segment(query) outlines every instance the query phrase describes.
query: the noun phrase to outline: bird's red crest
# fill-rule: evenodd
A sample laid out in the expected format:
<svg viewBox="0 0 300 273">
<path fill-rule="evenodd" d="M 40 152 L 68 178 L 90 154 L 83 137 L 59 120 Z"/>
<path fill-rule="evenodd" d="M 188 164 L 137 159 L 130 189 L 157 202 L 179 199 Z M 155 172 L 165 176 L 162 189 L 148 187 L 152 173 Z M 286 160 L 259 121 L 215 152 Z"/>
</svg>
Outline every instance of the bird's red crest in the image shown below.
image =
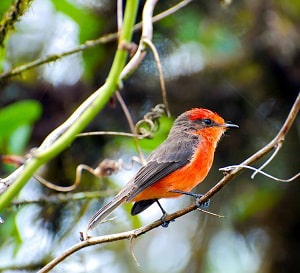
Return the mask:
<svg viewBox="0 0 300 273">
<path fill-rule="evenodd" d="M 190 120 L 205 119 L 209 118 L 210 119 L 211 119 L 217 123 L 219 124 L 223 124 L 224 123 L 224 119 L 218 115 L 218 114 L 211 111 L 207 109 L 201 108 L 193 108 L 192 110 L 188 111 L 188 116 Z"/>
</svg>

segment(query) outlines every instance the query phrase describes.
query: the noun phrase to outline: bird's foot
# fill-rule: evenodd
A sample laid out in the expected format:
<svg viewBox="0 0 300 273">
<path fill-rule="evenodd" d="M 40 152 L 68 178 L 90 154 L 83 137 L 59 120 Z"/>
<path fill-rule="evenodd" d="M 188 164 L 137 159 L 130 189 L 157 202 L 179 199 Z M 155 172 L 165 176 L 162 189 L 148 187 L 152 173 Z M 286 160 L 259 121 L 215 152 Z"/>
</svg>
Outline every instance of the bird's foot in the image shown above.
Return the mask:
<svg viewBox="0 0 300 273">
<path fill-rule="evenodd" d="M 196 206 L 200 209 L 207 209 L 210 205 L 210 199 L 205 200 L 204 202 L 200 202 L 201 196 L 202 198 L 203 194 L 195 194 L 196 202 Z"/>
<path fill-rule="evenodd" d="M 174 222 L 175 220 L 174 219 L 167 221 L 166 218 L 168 214 L 166 213 L 165 212 L 161 218 L 162 223 L 161 226 L 165 228 L 167 228 L 169 226 L 170 222 Z"/>
<path fill-rule="evenodd" d="M 172 220 L 167 221 L 166 218 L 168 215 L 166 211 L 165 211 L 161 205 L 158 200 L 155 200 L 161 210 L 163 214 L 163 216 L 161 218 L 162 223 L 161 226 L 165 228 L 167 228 L 169 226 L 170 222 L 174 222 L 175 221 L 174 219 Z"/>
</svg>

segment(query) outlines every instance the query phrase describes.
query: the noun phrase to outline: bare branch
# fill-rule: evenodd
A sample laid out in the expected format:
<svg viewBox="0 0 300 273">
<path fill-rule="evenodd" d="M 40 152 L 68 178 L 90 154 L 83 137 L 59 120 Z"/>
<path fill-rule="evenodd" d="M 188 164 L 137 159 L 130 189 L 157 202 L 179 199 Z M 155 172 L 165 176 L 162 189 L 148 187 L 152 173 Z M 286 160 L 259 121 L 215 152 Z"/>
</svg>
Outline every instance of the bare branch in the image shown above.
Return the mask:
<svg viewBox="0 0 300 273">
<path fill-rule="evenodd" d="M 253 178 L 255 177 L 257 173 L 262 173 L 261 170 L 265 168 L 275 157 L 281 148 L 282 146 L 282 142 L 280 142 L 276 147 L 275 145 L 275 149 L 274 151 L 271 155 L 268 160 L 266 160 L 264 164 L 259 168 L 251 175 L 251 179 L 255 179 Z"/>
<path fill-rule="evenodd" d="M 120 104 L 125 115 L 131 131 L 134 136 L 137 135 L 136 128 L 134 124 L 133 120 L 127 106 L 122 97 L 119 91 L 117 91 L 116 94 L 116 96 Z M 133 139 L 141 161 L 144 165 L 145 162 L 145 158 L 143 154 L 137 137 L 133 137 Z"/>
<path fill-rule="evenodd" d="M 130 249 L 131 255 L 137 266 L 138 267 L 140 267 L 140 265 L 135 255 L 133 247 L 134 236 L 133 236 L 129 239 L 130 245 Z"/>
<path fill-rule="evenodd" d="M 261 170 L 261 168 L 258 169 L 254 167 L 246 165 L 238 164 L 240 165 L 233 165 L 221 168 L 218 170 L 227 172 L 229 171 L 239 167 L 252 170 L 256 172 L 253 173 L 255 174 L 259 173 L 267 177 L 276 181 L 283 182 L 291 182 L 295 180 L 299 177 L 300 177 L 300 172 L 299 172 L 295 175 L 292 177 L 288 179 L 281 179 L 273 176 Z M 252 174 L 251 179 L 253 179 L 254 178 Z"/>
<path fill-rule="evenodd" d="M 141 166 L 143 163 L 139 157 L 133 156 L 129 166 L 125 166 L 125 165 L 122 159 L 116 160 L 109 159 L 105 159 L 99 163 L 95 169 L 87 165 L 83 164 L 78 165 L 76 169 L 76 175 L 74 183 L 70 186 L 62 186 L 56 185 L 39 175 L 34 175 L 35 179 L 46 187 L 53 190 L 61 192 L 69 192 L 75 190 L 78 186 L 81 181 L 82 173 L 83 169 L 87 171 L 99 179 L 105 177 L 115 174 L 121 170 L 130 170 L 134 167 L 134 163 L 139 163 Z"/>
<path fill-rule="evenodd" d="M 159 55 L 156 48 L 152 42 L 153 41 L 146 39 L 148 38 L 144 38 L 143 40 L 150 48 L 154 56 L 154 57 L 157 67 L 159 75 L 160 82 L 162 93 L 162 97 L 164 105 L 165 105 L 167 116 L 170 117 L 170 109 L 169 111 L 167 96 L 165 84 L 164 80 L 162 67 L 161 64 Z"/>
<path fill-rule="evenodd" d="M 94 136 L 98 135 L 115 136 L 133 137 L 137 138 L 142 139 L 146 137 L 148 137 L 148 135 L 133 134 L 131 133 L 122 132 L 104 131 L 96 131 L 94 132 L 86 132 L 78 134 L 77 137 Z"/>
<path fill-rule="evenodd" d="M 86 41 L 85 43 L 71 50 L 56 54 L 46 56 L 24 64 L 20 66 L 14 68 L 1 74 L 0 75 L 0 80 L 3 80 L 20 74 L 23 72 L 38 66 L 48 63 L 56 61 L 64 57 L 81 52 L 88 49 L 96 46 L 102 44 L 108 43 L 117 39 L 118 35 L 117 31 L 116 33 L 108 34 L 101 37 L 95 40 Z"/>
<path fill-rule="evenodd" d="M 255 162 L 267 154 L 272 150 L 275 149 L 275 154 L 274 152 L 275 156 L 280 148 L 281 148 L 286 136 L 286 135 L 290 129 L 300 109 L 300 92 L 299 92 L 295 102 L 292 107 L 288 116 L 280 130 L 273 140 L 272 140 L 265 146 L 257 152 L 243 162 L 238 165 L 235 169 L 230 171 L 230 173 L 235 173 L 233 174 L 239 173 L 244 167 L 242 166 L 248 166 L 253 163 Z M 274 157 L 274 155 L 272 155 L 269 160 L 267 160 L 257 172 L 260 172 L 261 169 L 269 163 Z"/>
<path fill-rule="evenodd" d="M 40 197 L 36 199 L 26 199 L 18 200 L 11 202 L 11 205 L 14 206 L 26 205 L 35 204 L 59 204 L 66 203 L 83 200 L 104 198 L 116 193 L 115 191 L 111 190 L 106 190 L 104 191 L 95 191 L 87 192 L 67 193 L 63 193 L 53 194 L 45 196 Z"/>
<path fill-rule="evenodd" d="M 156 126 L 159 122 L 158 119 L 166 112 L 165 109 L 165 105 L 163 104 L 159 104 L 154 107 L 148 112 L 144 115 L 143 119 L 139 120 L 135 125 L 135 130 L 133 130 L 137 133 L 118 132 L 108 131 L 103 131 L 87 132 L 78 134 L 77 137 L 92 136 L 100 135 L 115 136 L 119 136 L 132 137 L 140 139 L 148 138 L 152 138 L 153 134 L 156 130 Z M 141 126 L 144 125 L 146 124 L 149 129 L 148 130 L 145 128 Z"/>
<path fill-rule="evenodd" d="M 197 210 L 210 215 L 213 216 L 220 218 L 225 218 L 225 216 L 214 213 L 200 208 L 197 208 Z"/>
<path fill-rule="evenodd" d="M 121 74 L 121 79 L 124 79 L 128 77 L 135 71 L 146 55 L 145 46 L 143 39 L 148 38 L 146 39 L 152 40 L 153 29 L 152 22 L 152 17 L 155 5 L 156 5 L 157 1 L 158 0 L 147 0 L 145 4 L 143 11 L 142 30 L 142 38 L 140 41 L 140 43 L 136 52 L 132 58 L 129 62 L 124 68 Z"/>
</svg>

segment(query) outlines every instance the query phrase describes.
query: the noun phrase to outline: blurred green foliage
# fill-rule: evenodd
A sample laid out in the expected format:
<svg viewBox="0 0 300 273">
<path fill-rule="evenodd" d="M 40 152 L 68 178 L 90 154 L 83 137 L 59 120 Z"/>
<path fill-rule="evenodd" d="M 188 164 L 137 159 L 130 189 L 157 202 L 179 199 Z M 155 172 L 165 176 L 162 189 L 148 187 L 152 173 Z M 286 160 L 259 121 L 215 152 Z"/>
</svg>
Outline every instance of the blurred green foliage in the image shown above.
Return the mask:
<svg viewBox="0 0 300 273">
<path fill-rule="evenodd" d="M 42 111 L 42 107 L 38 101 L 28 100 L 24 100 L 22 101 L 13 103 L 1 109 L 0 110 L 0 133 L 1 153 L 23 154 L 25 148 L 28 144 L 32 128 L 35 122 L 41 117 Z"/>
<path fill-rule="evenodd" d="M 13 248 L 13 257 L 17 257 L 18 252 L 22 246 L 22 241 L 23 243 L 19 230 L 19 226 L 16 222 L 16 216 L 17 212 L 13 212 L 6 218 L 5 225 L 0 225 L 0 232 L 2 240 L 0 242 L 0 247 L 3 248 L 7 247 L 7 245 L 11 245 Z M 4 241 L 3 238 L 8 238 Z"/>
<path fill-rule="evenodd" d="M 141 147 L 144 151 L 148 153 L 152 151 L 163 142 L 166 138 L 174 121 L 173 118 L 169 118 L 165 116 L 164 116 L 159 119 L 159 124 L 156 132 L 154 132 L 153 137 L 149 139 L 145 138 L 146 139 L 143 139 L 139 142 Z"/>
<path fill-rule="evenodd" d="M 82 43 L 88 40 L 95 39 L 99 34 L 99 29 L 103 28 L 104 23 L 99 16 L 90 9 L 84 9 L 76 4 L 75 2 L 64 0 L 53 0 L 52 2 L 54 5 L 57 12 L 61 12 L 71 18 L 76 22 L 80 29 L 79 39 L 80 43 Z"/>
<path fill-rule="evenodd" d="M 3 0 L 2 2 L 1 0 L 0 11 L 0 15 L 2 19 L 3 14 L 7 11 L 10 6 L 12 1 L 10 0 Z"/>
</svg>

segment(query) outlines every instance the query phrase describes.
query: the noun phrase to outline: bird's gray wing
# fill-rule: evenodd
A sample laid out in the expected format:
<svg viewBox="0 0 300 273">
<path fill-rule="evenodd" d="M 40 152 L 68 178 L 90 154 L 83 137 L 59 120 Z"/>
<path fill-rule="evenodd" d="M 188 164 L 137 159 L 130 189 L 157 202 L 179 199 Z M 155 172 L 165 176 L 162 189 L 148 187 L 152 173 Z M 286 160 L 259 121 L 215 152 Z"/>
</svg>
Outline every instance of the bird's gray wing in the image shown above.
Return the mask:
<svg viewBox="0 0 300 273">
<path fill-rule="evenodd" d="M 125 201 L 129 201 L 139 194 L 141 192 L 152 185 L 156 182 L 165 177 L 176 170 L 186 165 L 191 159 L 193 155 L 194 151 L 194 147 L 196 147 L 198 142 L 198 137 L 191 135 L 186 135 L 188 136 L 179 140 L 170 138 L 159 146 L 153 153 L 151 153 L 147 159 L 147 163 L 140 169 L 136 175 L 131 181 L 131 189 Z"/>
</svg>

